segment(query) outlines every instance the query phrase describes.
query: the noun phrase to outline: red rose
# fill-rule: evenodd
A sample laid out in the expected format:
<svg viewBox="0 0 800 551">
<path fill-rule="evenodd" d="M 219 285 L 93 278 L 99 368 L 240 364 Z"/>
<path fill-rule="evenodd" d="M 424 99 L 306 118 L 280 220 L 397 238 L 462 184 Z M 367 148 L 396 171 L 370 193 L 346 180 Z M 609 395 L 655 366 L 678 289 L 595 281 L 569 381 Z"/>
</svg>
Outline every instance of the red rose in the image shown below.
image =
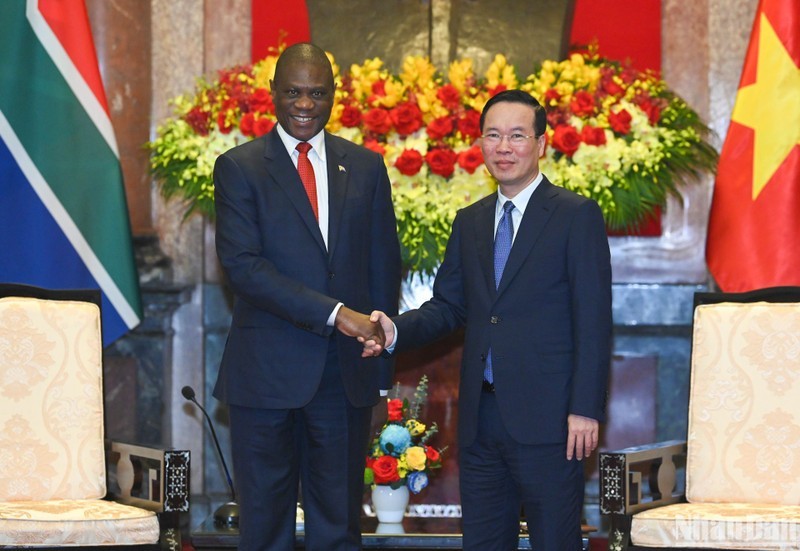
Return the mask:
<svg viewBox="0 0 800 551">
<path fill-rule="evenodd" d="M 622 109 L 615 113 L 609 113 L 608 120 L 611 127 L 614 131 L 620 134 L 628 134 L 630 131 L 632 117 L 628 111 L 624 109 Z"/>
<path fill-rule="evenodd" d="M 481 150 L 478 146 L 472 146 L 472 147 L 459 153 L 458 156 L 458 164 L 470 174 L 473 174 L 478 167 L 482 165 L 484 161 Z"/>
<path fill-rule="evenodd" d="M 351 105 L 346 105 L 342 111 L 341 122 L 343 126 L 348 128 L 357 127 L 361 123 L 362 117 L 361 111 L 358 108 Z"/>
<path fill-rule="evenodd" d="M 387 484 L 399 480 L 399 475 L 397 469 L 397 459 L 388 455 L 384 455 L 375 460 L 376 461 L 372 464 L 372 468 L 374 475 L 374 482 L 377 484 Z"/>
<path fill-rule="evenodd" d="M 600 146 L 606 144 L 606 138 L 604 129 L 587 125 L 582 128 L 581 135 L 581 140 L 588 145 Z"/>
<path fill-rule="evenodd" d="M 261 113 L 274 113 L 274 104 L 271 95 L 267 89 L 263 88 L 259 88 L 254 91 L 250 99 L 250 102 L 252 110 Z"/>
<path fill-rule="evenodd" d="M 367 468 L 372 468 L 375 461 L 375 459 L 369 456 L 366 457 L 365 466 Z"/>
<path fill-rule="evenodd" d="M 554 148 L 568 156 L 572 156 L 579 146 L 581 142 L 581 138 L 576 129 L 570 125 L 562 125 L 555 128 L 552 140 L 552 144 Z"/>
<path fill-rule="evenodd" d="M 402 415 L 403 405 L 402 401 L 398 399 L 391 399 L 387 401 L 388 417 L 388 421 L 398 421 L 402 419 Z"/>
<path fill-rule="evenodd" d="M 443 104 L 446 108 L 452 111 L 456 109 L 460 103 L 460 94 L 456 88 L 451 84 L 444 84 L 437 92 L 437 97 Z"/>
<path fill-rule="evenodd" d="M 457 122 L 457 130 L 465 137 L 469 137 L 476 139 L 481 136 L 480 125 L 480 113 L 473 109 L 469 109 Z"/>
<path fill-rule="evenodd" d="M 452 133 L 454 126 L 452 117 L 447 116 L 445 117 L 441 117 L 433 120 L 428 124 L 427 129 L 428 136 L 433 140 L 439 140 Z"/>
<path fill-rule="evenodd" d="M 588 91 L 582 90 L 575 93 L 569 107 L 573 113 L 579 116 L 591 116 L 595 111 L 596 106 L 595 104 L 594 97 Z"/>
<path fill-rule="evenodd" d="M 430 462 L 435 463 L 440 460 L 440 454 L 437 450 L 430 446 L 426 446 L 425 449 L 426 456 Z"/>
<path fill-rule="evenodd" d="M 255 119 L 254 132 L 255 136 L 259 137 L 271 131 L 276 122 L 269 118 L 265 117 L 260 117 Z"/>
<path fill-rule="evenodd" d="M 424 160 L 423 156 L 415 149 L 405 149 L 395 162 L 395 167 L 403 174 L 407 176 L 414 176 L 419 172 L 423 164 Z"/>
<path fill-rule="evenodd" d="M 254 136 L 254 128 L 255 118 L 253 113 L 245 113 L 242 117 L 240 124 L 240 129 L 242 133 L 246 136 Z"/>
<path fill-rule="evenodd" d="M 391 119 L 398 133 L 402 136 L 407 136 L 419 130 L 422 126 L 422 113 L 416 104 L 409 102 L 400 103 L 396 108 L 391 109 L 390 114 Z"/>
<path fill-rule="evenodd" d="M 426 155 L 425 159 L 432 173 L 442 176 L 446 178 L 453 174 L 457 157 L 455 152 L 448 148 L 436 148 L 429 151 Z"/>
<path fill-rule="evenodd" d="M 391 128 L 391 120 L 388 113 L 384 109 L 376 108 L 372 108 L 363 117 L 365 127 L 370 131 L 379 134 L 386 134 Z"/>
<path fill-rule="evenodd" d="M 379 154 L 384 157 L 386 151 L 382 144 L 376 140 L 369 138 L 364 141 L 364 147 Z"/>
</svg>

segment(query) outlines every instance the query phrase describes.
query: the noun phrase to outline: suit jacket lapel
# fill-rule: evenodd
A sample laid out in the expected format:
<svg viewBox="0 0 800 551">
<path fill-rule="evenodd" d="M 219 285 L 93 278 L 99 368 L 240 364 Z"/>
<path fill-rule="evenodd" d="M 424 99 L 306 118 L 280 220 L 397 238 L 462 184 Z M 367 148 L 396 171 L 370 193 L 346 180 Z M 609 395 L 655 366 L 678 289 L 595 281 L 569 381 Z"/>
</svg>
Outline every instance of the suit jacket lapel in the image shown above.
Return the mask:
<svg viewBox="0 0 800 551">
<path fill-rule="evenodd" d="M 272 130 L 266 137 L 265 156 L 269 173 L 276 185 L 283 189 L 301 218 L 321 248 L 325 251 L 325 244 L 320 230 L 298 172 L 276 130 Z"/>
<path fill-rule="evenodd" d="M 474 224 L 475 236 L 474 236 L 480 265 L 482 269 L 491 296 L 494 296 L 496 292 L 494 277 L 494 262 L 493 258 L 494 242 L 494 228 L 497 193 L 493 194 L 482 199 L 476 214 Z"/>
<path fill-rule="evenodd" d="M 326 149 L 329 201 L 329 214 L 328 245 L 329 257 L 333 257 L 339 234 L 343 216 L 342 217 L 350 174 L 350 165 L 345 151 L 337 145 L 326 132 Z"/>
<path fill-rule="evenodd" d="M 544 177 L 529 201 L 519 227 L 503 273 L 501 283 L 497 291 L 498 296 L 503 293 L 522 266 L 542 232 L 553 211 L 552 199 L 558 192 L 558 188 L 552 184 Z"/>
</svg>

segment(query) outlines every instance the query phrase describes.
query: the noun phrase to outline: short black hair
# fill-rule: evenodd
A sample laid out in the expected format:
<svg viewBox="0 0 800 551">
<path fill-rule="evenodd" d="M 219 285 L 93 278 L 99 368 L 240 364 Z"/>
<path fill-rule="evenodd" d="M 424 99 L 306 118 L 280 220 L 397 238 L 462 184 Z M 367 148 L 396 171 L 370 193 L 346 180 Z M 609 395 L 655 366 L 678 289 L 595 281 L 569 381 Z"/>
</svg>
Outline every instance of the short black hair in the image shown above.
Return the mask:
<svg viewBox="0 0 800 551">
<path fill-rule="evenodd" d="M 514 89 L 512 90 L 504 90 L 491 97 L 485 105 L 480 116 L 480 129 L 483 133 L 485 118 L 488 111 L 493 105 L 501 102 L 518 103 L 530 106 L 534 111 L 534 132 L 537 137 L 541 136 L 545 133 L 547 124 L 546 111 L 544 107 L 531 95 L 523 90 Z"/>
<path fill-rule="evenodd" d="M 308 43 L 296 43 L 286 48 L 280 55 L 276 63 L 273 80 L 277 81 L 283 78 L 283 72 L 287 66 L 293 63 L 300 63 L 317 64 L 325 68 L 330 71 L 330 82 L 333 86 L 334 78 L 331 63 L 324 50 L 314 44 Z"/>
</svg>

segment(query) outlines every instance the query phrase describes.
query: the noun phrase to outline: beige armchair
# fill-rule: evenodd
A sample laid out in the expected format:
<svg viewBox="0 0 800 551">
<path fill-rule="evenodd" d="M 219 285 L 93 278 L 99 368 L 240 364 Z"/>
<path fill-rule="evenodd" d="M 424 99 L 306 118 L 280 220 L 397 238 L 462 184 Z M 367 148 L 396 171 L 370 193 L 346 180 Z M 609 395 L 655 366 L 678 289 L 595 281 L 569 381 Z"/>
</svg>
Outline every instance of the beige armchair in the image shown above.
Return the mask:
<svg viewBox="0 0 800 551">
<path fill-rule="evenodd" d="M 600 453 L 600 512 L 611 516 L 610 550 L 665 548 L 689 549 L 800 550 L 800 287 L 779 287 L 744 293 L 697 293 L 693 323 L 687 440 Z M 677 491 L 675 481 L 685 459 L 685 493 Z"/>
<path fill-rule="evenodd" d="M 55 547 L 134 546 L 181 549 L 177 513 L 188 510 L 189 452 L 156 449 L 119 443 L 107 443 L 104 439 L 103 378 L 100 297 L 99 291 L 55 291 L 20 285 L 0 284 L 0 479 L 0 547 Z"/>
</svg>

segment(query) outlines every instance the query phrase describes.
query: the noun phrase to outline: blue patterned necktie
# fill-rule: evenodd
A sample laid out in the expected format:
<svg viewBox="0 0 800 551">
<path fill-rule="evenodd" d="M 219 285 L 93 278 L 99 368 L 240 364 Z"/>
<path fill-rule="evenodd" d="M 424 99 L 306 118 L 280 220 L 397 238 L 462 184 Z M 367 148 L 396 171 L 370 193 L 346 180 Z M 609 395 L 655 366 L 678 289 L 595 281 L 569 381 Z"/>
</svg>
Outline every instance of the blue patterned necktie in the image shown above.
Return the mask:
<svg viewBox="0 0 800 551">
<path fill-rule="evenodd" d="M 496 234 L 494 244 L 494 264 L 495 282 L 496 288 L 498 288 L 512 246 L 514 234 L 512 212 L 515 207 L 513 202 L 509 200 L 504 203 L 503 207 L 504 211 L 499 223 Z M 492 355 L 490 349 L 487 357 L 486 366 L 484 372 L 484 378 L 488 383 L 493 383 Z"/>
</svg>

